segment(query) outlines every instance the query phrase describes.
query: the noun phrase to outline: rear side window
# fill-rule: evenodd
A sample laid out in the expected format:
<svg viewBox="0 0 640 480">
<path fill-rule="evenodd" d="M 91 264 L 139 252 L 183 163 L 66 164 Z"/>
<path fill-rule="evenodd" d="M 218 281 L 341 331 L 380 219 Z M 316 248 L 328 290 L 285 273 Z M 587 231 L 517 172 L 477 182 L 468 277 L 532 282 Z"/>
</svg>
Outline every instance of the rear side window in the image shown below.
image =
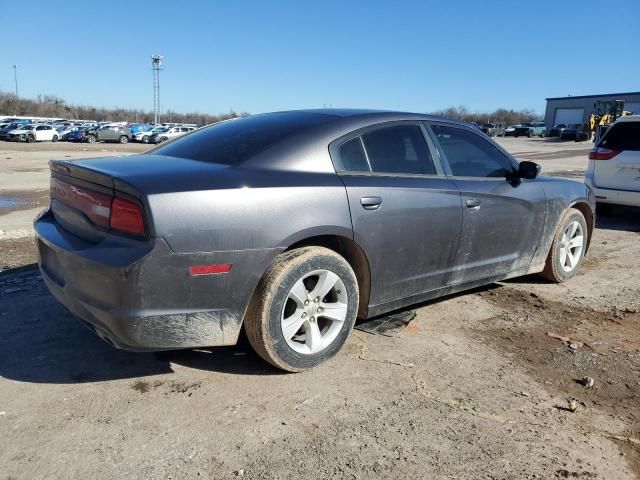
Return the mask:
<svg viewBox="0 0 640 480">
<path fill-rule="evenodd" d="M 600 143 L 600 145 L 610 149 L 640 151 L 640 122 L 623 122 L 613 125 L 611 128 L 606 134 Z"/>
<path fill-rule="evenodd" d="M 421 130 L 417 125 L 399 125 L 377 129 L 362 136 L 372 172 L 399 174 L 428 174 L 435 175 L 435 168 L 425 140 Z"/>
<path fill-rule="evenodd" d="M 361 142 L 360 137 L 357 137 L 342 144 L 338 149 L 339 158 L 341 163 L 341 167 L 339 170 L 358 172 L 369 172 L 369 166 Z"/>
<path fill-rule="evenodd" d="M 149 154 L 163 155 L 228 165 L 235 165 L 245 161 L 265 150 L 288 137 L 298 134 L 335 119 L 332 115 L 303 112 L 284 112 L 251 116 L 222 122 L 199 130 L 190 135 L 182 136 L 167 144 L 151 150 Z"/>
<path fill-rule="evenodd" d="M 515 169 L 507 156 L 501 152 L 487 140 L 474 133 L 462 128 L 438 125 L 432 125 L 432 129 L 445 155 L 454 176 L 479 177 L 505 177 Z"/>
</svg>

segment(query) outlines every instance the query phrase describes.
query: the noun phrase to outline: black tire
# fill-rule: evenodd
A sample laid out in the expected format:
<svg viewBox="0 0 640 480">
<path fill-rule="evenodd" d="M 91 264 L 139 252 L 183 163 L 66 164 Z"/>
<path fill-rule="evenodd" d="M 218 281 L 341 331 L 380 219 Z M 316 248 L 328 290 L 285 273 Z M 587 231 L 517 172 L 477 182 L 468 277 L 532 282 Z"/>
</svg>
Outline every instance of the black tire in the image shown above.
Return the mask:
<svg viewBox="0 0 640 480">
<path fill-rule="evenodd" d="M 32 135 L 27 135 L 26 140 L 27 143 L 31 143 L 35 141 L 35 137 Z"/>
<path fill-rule="evenodd" d="M 142 143 L 147 144 L 149 143 L 149 136 L 147 135 L 148 136 L 143 136 L 142 139 Z"/>
<path fill-rule="evenodd" d="M 59 139 L 57 135 L 54 135 L 52 138 L 52 142 L 58 142 Z"/>
<path fill-rule="evenodd" d="M 95 135 L 89 135 L 86 137 L 86 141 L 89 143 L 96 143 L 97 141 L 97 139 Z"/>
<path fill-rule="evenodd" d="M 247 312 L 244 325 L 249 341 L 255 351 L 265 360 L 278 368 L 290 372 L 298 372 L 313 368 L 329 360 L 341 349 L 352 330 L 355 322 L 358 308 L 359 294 L 355 273 L 347 261 L 335 252 L 323 247 L 304 247 L 282 253 L 277 257 L 261 279 Z M 347 304 L 346 317 L 334 339 L 318 353 L 300 353 L 290 346 L 283 333 L 282 324 L 282 316 L 288 301 L 290 291 L 297 282 L 316 270 L 326 270 L 335 274 L 342 282 L 346 292 L 336 291 L 345 296 Z M 320 328 L 322 314 L 318 311 L 317 323 Z M 314 281 L 312 276 L 307 279 Z"/>
<path fill-rule="evenodd" d="M 582 264 L 589 239 L 589 233 L 584 215 L 578 210 L 574 208 L 569 208 L 559 223 L 555 233 L 553 241 L 546 260 L 545 267 L 541 275 L 548 280 L 555 283 L 561 283 L 574 277 Z M 570 271 L 566 271 L 563 267 L 561 260 L 561 251 L 564 233 L 568 226 L 574 222 L 578 222 L 583 232 L 583 244 L 578 258 Z"/>
<path fill-rule="evenodd" d="M 120 143 L 123 144 L 127 144 L 129 140 L 127 136 L 126 135 L 122 135 L 119 140 Z"/>
<path fill-rule="evenodd" d="M 168 140 L 168 138 L 166 137 L 160 137 L 157 139 L 157 143 L 162 143 Z"/>
</svg>

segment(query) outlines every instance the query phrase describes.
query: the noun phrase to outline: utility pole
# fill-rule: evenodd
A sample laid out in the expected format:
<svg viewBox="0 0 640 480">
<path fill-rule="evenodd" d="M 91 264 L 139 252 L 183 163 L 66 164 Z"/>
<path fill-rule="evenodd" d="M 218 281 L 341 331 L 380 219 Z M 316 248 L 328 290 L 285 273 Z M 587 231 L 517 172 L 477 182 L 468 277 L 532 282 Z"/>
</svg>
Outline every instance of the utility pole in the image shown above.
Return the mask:
<svg viewBox="0 0 640 480">
<path fill-rule="evenodd" d="M 17 72 L 17 65 L 15 64 L 13 65 L 14 73 L 15 89 L 15 93 L 17 99 L 19 97 L 18 93 L 18 89 Z"/>
<path fill-rule="evenodd" d="M 152 55 L 151 58 L 152 62 L 153 74 L 154 102 L 154 123 L 158 124 L 160 120 L 160 73 L 161 67 L 163 60 L 163 56 L 157 55 Z"/>
</svg>

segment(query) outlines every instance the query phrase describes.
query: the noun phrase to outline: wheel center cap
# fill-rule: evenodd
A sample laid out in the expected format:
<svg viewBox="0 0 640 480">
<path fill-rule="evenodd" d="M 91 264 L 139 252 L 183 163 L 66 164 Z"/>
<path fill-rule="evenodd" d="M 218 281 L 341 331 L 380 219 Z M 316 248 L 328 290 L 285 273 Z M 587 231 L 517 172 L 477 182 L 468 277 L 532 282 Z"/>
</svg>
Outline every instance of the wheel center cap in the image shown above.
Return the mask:
<svg viewBox="0 0 640 480">
<path fill-rule="evenodd" d="M 307 314 L 312 317 L 316 317 L 318 308 L 317 304 L 314 303 L 310 303 L 306 308 Z"/>
</svg>

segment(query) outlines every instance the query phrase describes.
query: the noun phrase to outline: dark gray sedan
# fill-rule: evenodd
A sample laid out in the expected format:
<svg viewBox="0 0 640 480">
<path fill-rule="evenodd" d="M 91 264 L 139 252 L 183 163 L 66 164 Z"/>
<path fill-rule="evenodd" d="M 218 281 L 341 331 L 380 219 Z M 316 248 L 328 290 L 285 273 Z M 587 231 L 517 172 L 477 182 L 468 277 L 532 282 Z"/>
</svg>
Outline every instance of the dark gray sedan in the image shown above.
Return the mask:
<svg viewBox="0 0 640 480">
<path fill-rule="evenodd" d="M 552 282 L 562 282 L 576 275 L 588 246 L 594 222 L 594 195 L 583 183 L 540 177 L 538 164 L 517 161 L 481 132 L 462 123 L 419 114 L 347 110 L 308 110 L 257 115 L 216 124 L 164 144 L 138 156 L 51 162 L 51 206 L 35 222 L 42 275 L 53 294 L 99 336 L 116 347 L 133 350 L 159 350 L 235 344 L 243 326 L 253 347 L 266 360 L 284 370 L 299 371 L 319 365 L 340 351 L 357 318 L 370 318 L 412 304 L 508 278 L 539 272 Z"/>
</svg>

